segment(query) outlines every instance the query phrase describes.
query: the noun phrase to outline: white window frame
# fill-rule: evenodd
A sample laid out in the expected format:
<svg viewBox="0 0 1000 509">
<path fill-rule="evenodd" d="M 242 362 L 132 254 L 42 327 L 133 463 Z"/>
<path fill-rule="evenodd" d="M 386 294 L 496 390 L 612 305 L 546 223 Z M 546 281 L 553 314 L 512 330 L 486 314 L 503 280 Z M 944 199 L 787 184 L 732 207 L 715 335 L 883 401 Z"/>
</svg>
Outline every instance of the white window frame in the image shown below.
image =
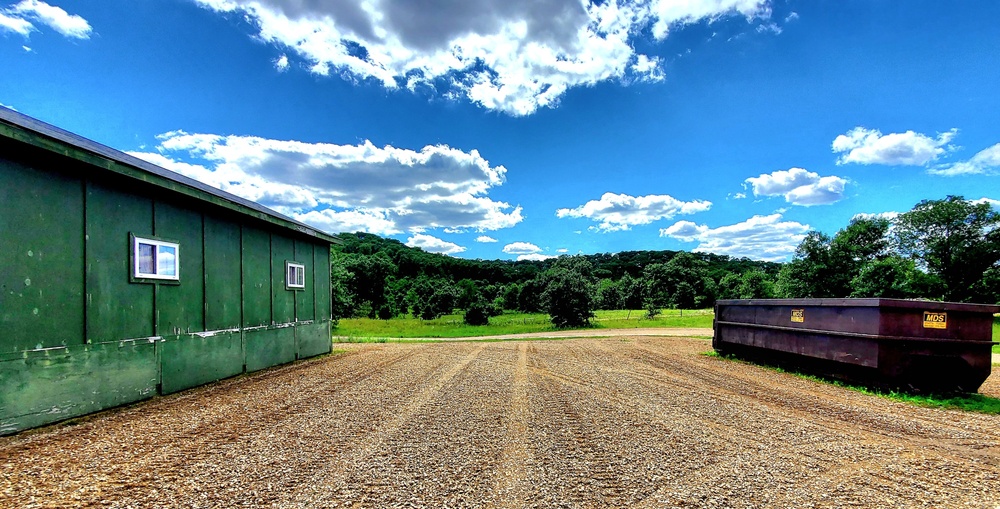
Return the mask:
<svg viewBox="0 0 1000 509">
<path fill-rule="evenodd" d="M 172 281 L 179 281 L 180 277 L 180 252 L 178 243 L 133 236 L 132 252 L 133 264 L 132 270 L 134 279 L 154 279 Z M 175 258 L 174 263 L 174 274 L 160 274 L 158 264 L 154 257 L 154 271 L 151 273 L 140 270 L 140 256 L 139 245 L 150 245 L 154 246 L 154 253 L 159 253 L 161 247 L 172 249 Z"/>
<path fill-rule="evenodd" d="M 304 289 L 306 285 L 305 282 L 305 265 L 301 263 L 289 261 L 286 261 L 285 280 L 286 278 L 286 288 L 291 289 Z M 291 275 L 293 268 L 295 272 L 295 277 L 288 277 Z M 301 283 L 298 282 L 300 275 L 301 277 Z"/>
</svg>

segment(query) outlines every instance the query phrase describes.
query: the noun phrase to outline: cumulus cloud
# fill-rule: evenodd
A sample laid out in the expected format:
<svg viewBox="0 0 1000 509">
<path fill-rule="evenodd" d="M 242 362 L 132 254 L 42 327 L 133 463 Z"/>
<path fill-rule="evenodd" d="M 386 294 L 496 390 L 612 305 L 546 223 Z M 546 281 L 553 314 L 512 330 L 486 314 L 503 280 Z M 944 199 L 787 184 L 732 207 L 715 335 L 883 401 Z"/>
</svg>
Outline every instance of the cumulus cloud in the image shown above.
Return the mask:
<svg viewBox="0 0 1000 509">
<path fill-rule="evenodd" d="M 498 240 L 489 236 L 483 235 L 478 237 L 474 240 L 477 242 L 484 243 L 494 243 L 498 242 Z"/>
<path fill-rule="evenodd" d="M 658 220 L 671 218 L 679 214 L 691 214 L 709 210 L 712 202 L 701 200 L 685 202 L 666 195 L 651 195 L 635 197 L 624 194 L 605 193 L 599 200 L 592 200 L 576 208 L 571 209 L 565 208 L 557 210 L 556 215 L 560 218 L 571 217 L 586 218 L 599 223 L 596 228 L 606 232 L 622 230 L 629 230 L 632 226 L 649 224 Z"/>
<path fill-rule="evenodd" d="M 801 168 L 792 168 L 788 170 L 781 170 L 746 179 L 745 182 L 751 185 L 755 196 L 783 196 L 788 203 L 805 206 L 829 204 L 839 201 L 844 198 L 844 188 L 848 181 L 843 178 L 835 176 L 828 176 L 822 177 L 818 174 Z"/>
<path fill-rule="evenodd" d="M 568 253 L 568 249 L 566 248 L 558 248 L 560 249 L 556 249 L 556 252 L 563 254 Z"/>
<path fill-rule="evenodd" d="M 525 254 L 517 256 L 516 261 L 543 261 L 549 259 L 556 258 L 556 256 L 547 255 L 536 253 L 531 254 Z"/>
<path fill-rule="evenodd" d="M 280 72 L 286 71 L 289 67 L 289 61 L 287 55 L 282 55 L 274 61 L 275 68 Z"/>
<path fill-rule="evenodd" d="M 1000 142 L 981 151 L 968 160 L 929 169 L 928 173 L 936 175 L 948 176 L 971 175 L 979 174 L 990 175 L 994 175 L 1000 172 Z"/>
<path fill-rule="evenodd" d="M 669 227 L 660 230 L 660 237 L 670 237 L 686 242 L 698 241 L 699 245 L 692 251 L 710 253 L 770 261 L 782 261 L 788 259 L 809 230 L 809 225 L 791 221 L 782 221 L 781 213 L 765 216 L 755 216 L 741 223 L 713 228 L 688 221 L 679 221 Z"/>
<path fill-rule="evenodd" d="M 89 39 L 92 29 L 87 20 L 78 15 L 70 14 L 63 9 L 38 0 L 23 0 L 0 12 L 0 28 L 27 36 L 33 31 L 37 30 L 32 21 L 38 22 L 51 28 L 65 37 L 80 39 Z"/>
<path fill-rule="evenodd" d="M 452 255 L 466 251 L 466 248 L 430 235 L 422 234 L 415 234 L 407 239 L 406 244 L 407 246 L 420 248 L 428 252 Z"/>
<path fill-rule="evenodd" d="M 509 254 L 516 254 L 520 255 L 541 253 L 542 249 L 534 244 L 526 242 L 514 242 L 506 245 L 502 248 L 502 252 Z"/>
<path fill-rule="evenodd" d="M 329 232 L 362 231 L 386 235 L 408 232 L 419 233 L 431 228 L 493 230 L 514 226 L 522 220 L 521 208 L 488 198 L 489 190 L 505 183 L 506 168 L 492 165 L 476 151 L 466 152 L 443 145 L 427 146 L 418 151 L 387 146 L 378 148 L 369 141 L 356 145 L 343 145 L 276 140 L 247 136 L 226 136 L 175 131 L 160 135 L 157 152 L 132 152 L 136 156 L 218 188 L 257 202 Z"/>
<path fill-rule="evenodd" d="M 837 136 L 832 144 L 832 152 L 844 154 L 837 160 L 837 164 L 855 163 L 868 165 L 873 164 L 896 166 L 922 166 L 934 161 L 941 155 L 950 150 L 949 144 L 959 130 L 953 129 L 939 134 L 936 139 L 910 130 L 903 133 L 892 133 L 884 135 L 877 129 L 869 129 L 859 126 L 844 134 Z"/>
<path fill-rule="evenodd" d="M 660 80 L 663 74 L 659 59 L 635 51 L 634 39 L 650 27 L 655 38 L 662 39 L 675 26 L 734 15 L 750 18 L 770 16 L 769 0 L 632 0 L 592 1 L 570 0 L 469 0 L 458 2 L 415 2 L 411 0 L 356 0 L 328 1 L 276 0 L 196 0 L 201 6 L 219 12 L 239 12 L 258 30 L 257 38 L 293 52 L 309 63 L 312 72 L 320 75 L 339 74 L 381 82 L 386 88 L 430 88 L 450 97 L 463 97 L 485 108 L 516 115 L 529 115 L 539 108 L 554 106 L 568 89 L 611 80 L 626 82 Z"/>
<path fill-rule="evenodd" d="M 858 213 L 852 216 L 851 221 L 859 219 L 886 219 L 892 221 L 901 214 L 895 211 L 887 211 L 889 212 L 873 213 Z"/>
<path fill-rule="evenodd" d="M 984 197 L 976 200 L 972 200 L 972 203 L 977 204 L 985 203 L 989 204 L 993 208 L 1000 209 L 1000 200 Z"/>
<path fill-rule="evenodd" d="M 33 24 L 24 18 L 9 15 L 3 11 L 0 11 L 0 31 L 8 31 L 17 33 L 23 36 L 28 36 L 35 28 Z"/>
</svg>

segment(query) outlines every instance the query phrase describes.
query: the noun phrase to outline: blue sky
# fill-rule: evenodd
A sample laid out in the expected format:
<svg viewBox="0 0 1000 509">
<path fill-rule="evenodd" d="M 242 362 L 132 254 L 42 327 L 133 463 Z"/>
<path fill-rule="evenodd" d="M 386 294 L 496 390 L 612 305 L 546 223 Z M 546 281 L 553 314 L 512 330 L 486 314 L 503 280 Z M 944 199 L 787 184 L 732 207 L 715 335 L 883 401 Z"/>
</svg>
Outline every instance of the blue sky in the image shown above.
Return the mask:
<svg viewBox="0 0 1000 509">
<path fill-rule="evenodd" d="M 1000 205 L 1000 1 L 665 0 L 582 2 L 578 0 L 342 0 L 103 0 L 99 2 L 0 0 L 0 104 L 258 202 L 331 233 L 364 230 L 429 250 L 466 258 L 509 259 L 646 249 L 701 251 L 779 261 L 787 260 L 808 229 L 832 234 L 856 215 L 906 212 L 920 201 L 955 194 Z"/>
</svg>

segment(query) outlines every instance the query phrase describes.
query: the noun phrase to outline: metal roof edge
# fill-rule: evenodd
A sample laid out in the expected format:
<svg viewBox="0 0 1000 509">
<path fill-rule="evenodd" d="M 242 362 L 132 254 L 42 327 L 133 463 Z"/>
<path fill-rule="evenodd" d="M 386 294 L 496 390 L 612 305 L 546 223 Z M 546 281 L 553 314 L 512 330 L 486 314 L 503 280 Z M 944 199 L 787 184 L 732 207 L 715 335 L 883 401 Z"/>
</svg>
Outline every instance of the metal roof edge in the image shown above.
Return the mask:
<svg viewBox="0 0 1000 509">
<path fill-rule="evenodd" d="M 138 158 L 118 150 L 62 129 L 6 107 L 0 106 L 0 121 L 17 129 L 41 136 L 70 147 L 90 153 L 99 157 L 179 185 L 190 192 L 185 192 L 161 184 L 153 180 L 140 179 L 157 186 L 211 203 L 321 240 L 333 244 L 341 244 L 340 239 L 250 200 L 235 195 Z M 103 169 L 131 178 L 138 177 L 114 168 L 114 164 Z M 208 198 L 204 195 L 208 195 L 223 200 L 223 204 Z M 52 151 L 52 149 L 41 144 L 31 143 L 40 148 Z M 65 156 L 77 159 L 67 152 L 59 152 Z M 30 140 L 12 139 L 23 142 L 30 143 Z"/>
</svg>

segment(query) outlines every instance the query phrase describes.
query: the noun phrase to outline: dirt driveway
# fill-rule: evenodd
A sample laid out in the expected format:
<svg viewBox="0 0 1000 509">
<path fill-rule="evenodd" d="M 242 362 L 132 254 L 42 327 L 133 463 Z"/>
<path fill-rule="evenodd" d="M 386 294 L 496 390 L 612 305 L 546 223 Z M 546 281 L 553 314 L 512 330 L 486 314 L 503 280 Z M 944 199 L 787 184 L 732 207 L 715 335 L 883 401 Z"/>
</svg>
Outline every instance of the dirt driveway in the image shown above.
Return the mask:
<svg viewBox="0 0 1000 509">
<path fill-rule="evenodd" d="M 741 363 L 699 355 L 710 348 L 706 340 L 633 336 L 620 338 L 522 342 L 344 345 L 349 352 L 231 380 L 65 425 L 0 439 L 0 507 L 987 507 L 1000 506 L 1000 417 L 925 409 L 871 397 Z M 1000 398 L 1000 380 L 993 376 L 981 391 Z"/>
</svg>

